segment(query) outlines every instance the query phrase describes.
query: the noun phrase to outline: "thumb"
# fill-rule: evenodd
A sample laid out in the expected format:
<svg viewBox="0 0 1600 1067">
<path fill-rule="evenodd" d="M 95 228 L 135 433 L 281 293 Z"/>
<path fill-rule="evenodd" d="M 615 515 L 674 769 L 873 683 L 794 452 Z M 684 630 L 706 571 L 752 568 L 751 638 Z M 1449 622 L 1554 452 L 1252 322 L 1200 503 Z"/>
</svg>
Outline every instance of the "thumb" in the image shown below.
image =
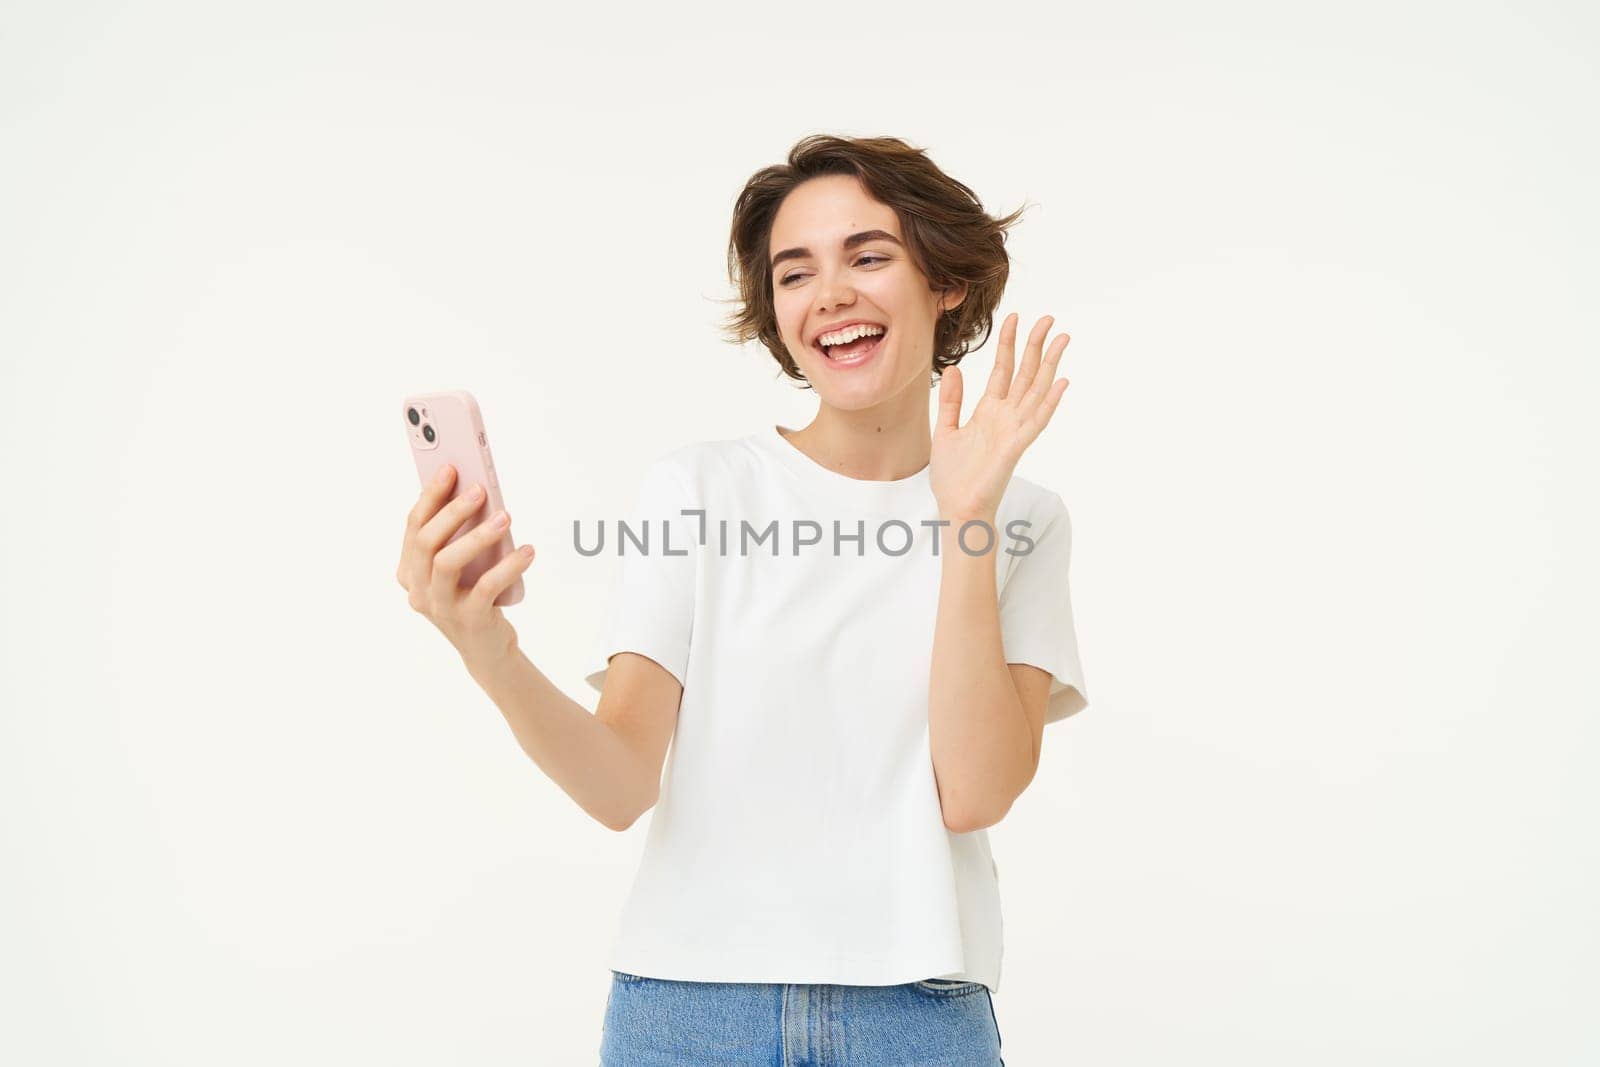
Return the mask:
<svg viewBox="0 0 1600 1067">
<path fill-rule="evenodd" d="M 939 395 L 939 411 L 936 420 L 936 429 L 957 429 L 962 401 L 962 382 L 959 369 L 953 366 L 946 369 L 941 376 Z"/>
</svg>

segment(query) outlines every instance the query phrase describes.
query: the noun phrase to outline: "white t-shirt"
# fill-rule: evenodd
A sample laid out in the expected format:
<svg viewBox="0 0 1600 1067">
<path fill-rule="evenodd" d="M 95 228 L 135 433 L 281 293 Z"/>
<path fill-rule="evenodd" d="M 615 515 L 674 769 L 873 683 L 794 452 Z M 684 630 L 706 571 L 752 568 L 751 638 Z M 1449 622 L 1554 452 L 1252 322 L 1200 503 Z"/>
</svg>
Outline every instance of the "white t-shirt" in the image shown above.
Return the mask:
<svg viewBox="0 0 1600 1067">
<path fill-rule="evenodd" d="M 650 464 L 626 526 L 606 522 L 604 556 L 616 557 L 608 607 L 585 680 L 600 691 L 611 654 L 629 650 L 658 662 L 684 685 L 679 715 L 639 867 L 610 956 L 611 968 L 640 976 L 699 981 L 890 985 L 935 977 L 979 981 L 997 992 L 1003 951 L 998 877 L 985 830 L 954 834 L 943 825 L 929 743 L 929 674 L 941 576 L 938 513 L 926 470 L 896 482 L 852 479 L 819 465 L 771 427 L 744 437 L 684 445 Z M 993 547 L 1005 659 L 1052 673 L 1046 722 L 1058 721 L 1087 705 L 1069 598 L 1070 525 L 1060 495 L 1014 476 L 998 508 Z M 964 543 L 973 554 L 983 550 L 990 536 L 980 525 L 969 529 Z"/>
</svg>

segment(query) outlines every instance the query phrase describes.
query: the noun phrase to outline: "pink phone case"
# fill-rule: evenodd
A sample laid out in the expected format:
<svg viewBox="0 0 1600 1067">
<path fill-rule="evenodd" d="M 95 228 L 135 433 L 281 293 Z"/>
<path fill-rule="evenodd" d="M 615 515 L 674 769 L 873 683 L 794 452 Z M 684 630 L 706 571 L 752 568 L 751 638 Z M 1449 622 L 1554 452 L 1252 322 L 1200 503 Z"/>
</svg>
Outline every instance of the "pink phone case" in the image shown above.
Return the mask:
<svg viewBox="0 0 1600 1067">
<path fill-rule="evenodd" d="M 401 414 L 422 486 L 426 486 L 446 463 L 457 470 L 450 500 L 454 500 L 476 483 L 483 485 L 487 493 L 486 503 L 467 518 L 445 544 L 450 544 L 505 507 L 480 410 L 475 398 L 465 389 L 407 396 L 402 403 Z M 486 572 L 515 549 L 509 530 L 496 542 L 464 566 L 458 585 L 469 589 Z M 525 594 L 521 574 L 494 602 L 501 607 L 519 603 Z"/>
</svg>

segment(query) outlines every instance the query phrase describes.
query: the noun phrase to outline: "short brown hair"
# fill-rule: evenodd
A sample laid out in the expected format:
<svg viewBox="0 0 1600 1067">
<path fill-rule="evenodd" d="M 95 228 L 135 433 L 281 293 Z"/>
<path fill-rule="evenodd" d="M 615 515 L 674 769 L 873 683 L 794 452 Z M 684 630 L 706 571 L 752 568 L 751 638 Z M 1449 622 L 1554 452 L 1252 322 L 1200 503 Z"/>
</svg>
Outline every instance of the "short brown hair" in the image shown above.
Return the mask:
<svg viewBox="0 0 1600 1067">
<path fill-rule="evenodd" d="M 751 176 L 736 201 L 728 252 L 728 275 L 739 292 L 738 307 L 727 319 L 723 330 L 733 344 L 759 339 L 791 379 L 807 382 L 783 342 L 776 322 L 769 260 L 771 225 L 785 197 L 804 181 L 824 175 L 841 174 L 857 176 L 871 196 L 895 210 L 909 256 L 936 291 L 968 285 L 967 295 L 956 308 L 944 311 L 936 325 L 930 385 L 971 350 L 986 342 L 1009 275 L 1009 257 L 1004 247 L 1008 229 L 1019 219 L 1024 209 L 992 219 L 969 187 L 947 175 L 920 150 L 894 137 L 851 138 L 816 133 L 793 145 L 786 163 L 767 167 Z"/>
</svg>

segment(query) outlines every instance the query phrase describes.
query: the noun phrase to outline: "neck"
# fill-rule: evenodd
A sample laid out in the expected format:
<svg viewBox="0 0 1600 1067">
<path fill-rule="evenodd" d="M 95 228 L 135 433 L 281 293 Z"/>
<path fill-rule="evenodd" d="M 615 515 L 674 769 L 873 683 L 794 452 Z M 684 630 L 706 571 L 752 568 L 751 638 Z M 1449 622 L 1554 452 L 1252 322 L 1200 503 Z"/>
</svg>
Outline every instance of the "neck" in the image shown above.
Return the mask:
<svg viewBox="0 0 1600 1067">
<path fill-rule="evenodd" d="M 786 434 L 786 438 L 821 465 L 844 476 L 863 480 L 890 481 L 908 478 L 928 466 L 931 454 L 931 433 L 926 397 L 907 396 L 891 411 L 888 404 L 860 411 L 845 411 L 822 404 L 812 422 L 803 429 Z M 909 401 L 919 401 L 914 407 Z"/>
</svg>

